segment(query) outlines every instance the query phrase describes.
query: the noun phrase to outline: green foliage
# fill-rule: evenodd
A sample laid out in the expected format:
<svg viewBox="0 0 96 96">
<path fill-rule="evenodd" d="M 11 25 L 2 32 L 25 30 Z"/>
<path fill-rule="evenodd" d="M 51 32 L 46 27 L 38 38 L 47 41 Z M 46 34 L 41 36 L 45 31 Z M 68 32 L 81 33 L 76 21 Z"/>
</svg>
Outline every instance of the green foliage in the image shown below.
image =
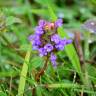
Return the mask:
<svg viewBox="0 0 96 96">
<path fill-rule="evenodd" d="M 83 30 L 82 25 L 87 19 L 96 17 L 96 9 L 95 11 L 96 4 L 96 0 L 0 0 L 0 96 L 24 96 L 32 96 L 32 93 L 34 87 L 35 89 L 35 96 L 81 96 L 81 92 L 85 96 L 85 95 L 90 96 L 95 96 L 96 94 L 96 40 L 96 33 L 91 33 L 85 30 Z M 38 20 L 42 18 L 49 21 L 54 21 L 58 18 L 62 18 L 64 22 L 64 25 L 58 29 L 58 33 L 61 37 L 72 38 L 73 40 L 73 44 L 67 45 L 63 51 L 61 51 L 57 54 L 58 56 L 58 65 L 56 69 L 50 64 L 50 60 L 48 63 L 48 66 L 44 73 L 44 75 L 40 78 L 40 82 L 35 81 L 35 74 L 43 67 L 45 62 L 44 58 L 39 57 L 37 52 L 33 50 L 30 46 L 30 42 L 28 41 L 28 37 L 30 34 L 34 34 L 34 28 L 37 24 Z M 83 50 L 83 55 L 84 63 L 83 65 L 80 61 L 80 56 L 78 56 L 77 48 L 76 47 L 74 43 L 74 39 L 76 38 L 69 36 L 70 32 L 73 37 L 76 31 L 82 34 L 81 37 L 81 46 Z M 91 41 L 91 43 L 88 42 Z"/>
<path fill-rule="evenodd" d="M 25 85 L 26 77 L 27 79 L 28 66 L 29 61 L 30 57 L 30 52 L 29 50 L 26 54 L 25 60 L 23 65 L 20 77 L 20 79 L 18 91 L 18 96 L 23 96 Z"/>
</svg>

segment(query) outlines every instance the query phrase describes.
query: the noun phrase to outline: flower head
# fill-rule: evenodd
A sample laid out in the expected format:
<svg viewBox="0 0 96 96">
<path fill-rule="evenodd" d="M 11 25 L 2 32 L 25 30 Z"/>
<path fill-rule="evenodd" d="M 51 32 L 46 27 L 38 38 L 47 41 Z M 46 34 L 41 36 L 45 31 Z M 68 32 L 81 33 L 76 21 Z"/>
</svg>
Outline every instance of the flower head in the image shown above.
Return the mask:
<svg viewBox="0 0 96 96">
<path fill-rule="evenodd" d="M 61 26 L 63 22 L 62 19 L 58 19 L 57 21 L 53 22 L 48 22 L 44 20 L 39 20 L 38 26 L 35 28 L 35 32 L 34 35 L 30 35 L 28 38 L 30 42 L 31 41 L 33 49 L 38 51 L 40 57 L 46 56 L 50 56 L 50 60 L 53 66 L 56 67 L 57 65 L 56 58 L 57 60 L 56 54 L 55 56 L 56 52 L 60 51 L 58 50 L 63 50 L 65 45 L 72 43 L 72 40 L 68 39 L 70 40 L 60 38 L 60 37 L 57 32 L 57 28 Z"/>
</svg>

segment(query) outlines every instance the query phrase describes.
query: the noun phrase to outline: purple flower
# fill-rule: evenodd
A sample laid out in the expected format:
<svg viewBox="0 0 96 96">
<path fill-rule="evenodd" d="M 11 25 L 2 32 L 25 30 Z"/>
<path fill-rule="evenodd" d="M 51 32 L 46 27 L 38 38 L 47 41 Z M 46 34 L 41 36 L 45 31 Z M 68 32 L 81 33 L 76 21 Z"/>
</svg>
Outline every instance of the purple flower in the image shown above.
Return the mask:
<svg viewBox="0 0 96 96">
<path fill-rule="evenodd" d="M 54 46 L 59 50 L 63 50 L 65 45 L 66 45 L 66 40 L 60 40 L 60 42 Z"/>
<path fill-rule="evenodd" d="M 50 58 L 51 61 L 55 61 L 57 59 L 56 54 L 55 56 L 52 52 Z"/>
<path fill-rule="evenodd" d="M 37 50 L 39 47 L 40 44 L 41 46 L 41 41 L 38 41 L 38 43 L 35 39 L 32 43 L 33 50 Z"/>
<path fill-rule="evenodd" d="M 34 40 L 36 41 L 40 41 L 40 35 L 36 34 L 34 36 Z"/>
<path fill-rule="evenodd" d="M 44 32 L 41 26 L 37 26 L 35 29 L 35 33 L 39 35 L 43 34 Z"/>
<path fill-rule="evenodd" d="M 45 49 L 44 48 L 40 48 L 38 49 L 39 53 L 39 56 L 42 57 L 47 55 L 47 53 Z"/>
<path fill-rule="evenodd" d="M 40 37 L 40 36 L 35 34 L 36 35 L 33 35 L 32 39 L 34 39 L 30 42 L 32 43 L 33 50 L 37 50 L 41 44 Z"/>
<path fill-rule="evenodd" d="M 51 62 L 53 66 L 53 67 L 57 67 L 57 62 L 55 61 L 51 61 Z"/>
<path fill-rule="evenodd" d="M 43 28 L 46 24 L 46 21 L 44 20 L 39 20 L 39 26 Z"/>
<path fill-rule="evenodd" d="M 68 40 L 64 38 L 65 39 L 58 41 L 60 42 L 55 45 L 55 47 L 59 50 L 63 50 L 65 45 L 72 43 L 72 40 L 70 39 Z"/>
<path fill-rule="evenodd" d="M 58 34 L 54 34 L 51 38 L 51 41 L 54 41 L 56 44 L 60 42 L 60 38 Z"/>
<path fill-rule="evenodd" d="M 70 39 L 68 40 L 66 40 L 66 44 L 71 44 L 72 42 L 72 40 Z"/>
<path fill-rule="evenodd" d="M 49 43 L 45 45 L 44 48 L 47 52 L 51 52 L 53 49 L 53 48 L 52 44 L 49 44 Z"/>
<path fill-rule="evenodd" d="M 56 28 L 59 27 L 61 27 L 63 23 L 63 20 L 61 19 L 57 19 L 57 21 L 55 23 Z"/>
<path fill-rule="evenodd" d="M 34 40 L 32 43 L 33 46 L 36 45 L 38 46 L 41 45 L 41 41 Z"/>
<path fill-rule="evenodd" d="M 34 35 L 30 35 L 28 38 L 29 41 L 32 41 L 34 39 Z"/>
<path fill-rule="evenodd" d="M 40 45 L 41 44 L 40 37 L 40 36 L 35 34 L 33 38 L 34 38 L 33 43 L 33 44 Z"/>
<path fill-rule="evenodd" d="M 39 48 L 38 45 L 33 45 L 32 48 L 33 50 L 37 50 Z"/>
<path fill-rule="evenodd" d="M 36 35 L 31 35 L 27 38 L 31 41 L 32 45 L 32 49 L 34 50 L 36 50 L 40 47 L 38 46 L 41 45 L 40 36 L 35 34 Z"/>
<path fill-rule="evenodd" d="M 34 35 L 30 35 L 28 38 L 29 42 L 30 40 L 32 44 L 32 47 L 33 49 L 38 51 L 41 58 L 42 57 L 47 55 L 49 56 L 50 54 L 50 60 L 53 66 L 56 67 L 57 65 L 56 59 L 57 59 L 56 55 L 52 54 L 60 50 L 63 50 L 65 45 L 72 43 L 72 40 L 61 39 L 59 35 L 55 33 L 57 32 L 57 29 L 58 27 L 62 26 L 63 21 L 61 20 L 63 19 L 59 19 L 55 22 L 48 22 L 44 20 L 40 20 L 37 27 L 35 29 L 35 33 Z M 49 32 L 53 32 L 54 33 L 49 33 Z M 57 49 L 57 51 L 54 50 Z M 51 41 L 50 39 L 51 36 Z"/>
<path fill-rule="evenodd" d="M 56 67 L 57 65 L 56 58 L 57 60 L 56 54 L 55 56 L 52 52 L 50 58 L 50 59 L 53 66 Z"/>
</svg>

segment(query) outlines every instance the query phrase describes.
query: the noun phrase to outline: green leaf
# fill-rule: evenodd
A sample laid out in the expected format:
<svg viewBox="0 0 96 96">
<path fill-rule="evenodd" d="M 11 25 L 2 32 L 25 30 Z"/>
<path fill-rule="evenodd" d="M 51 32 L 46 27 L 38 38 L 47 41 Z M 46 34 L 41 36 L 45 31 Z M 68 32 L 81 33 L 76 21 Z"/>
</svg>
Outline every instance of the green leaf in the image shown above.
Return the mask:
<svg viewBox="0 0 96 96">
<path fill-rule="evenodd" d="M 42 96 L 42 88 L 38 87 L 37 86 L 36 91 L 37 96 Z"/>
<path fill-rule="evenodd" d="M 52 84 L 46 85 L 50 88 L 78 88 L 80 86 L 76 84 L 65 83 L 61 83 L 63 84 Z"/>
<path fill-rule="evenodd" d="M 20 77 L 19 85 L 18 92 L 18 96 L 23 96 L 25 85 L 26 79 L 27 77 L 28 65 L 30 57 L 30 51 L 28 51 L 26 55 L 24 63 L 22 69 Z"/>
<path fill-rule="evenodd" d="M 4 71 L 0 72 L 0 77 L 12 77 L 10 76 L 14 77 L 20 74 L 19 73 L 19 72 L 12 70 L 8 71 Z"/>
<path fill-rule="evenodd" d="M 0 96 L 7 96 L 7 94 L 1 91 L 0 92 Z"/>
<path fill-rule="evenodd" d="M 44 62 L 42 58 L 37 56 L 35 57 L 33 57 L 31 61 L 30 68 L 29 66 L 30 70 L 32 68 L 36 68 L 42 66 L 43 62 Z"/>
<path fill-rule="evenodd" d="M 10 16 L 6 18 L 6 24 L 7 26 L 11 25 L 15 23 L 22 23 L 21 19 L 20 18 L 12 17 L 14 16 Z"/>
<path fill-rule="evenodd" d="M 45 6 L 46 5 L 46 1 L 42 0 L 36 0 L 34 1 L 40 4 Z M 48 3 L 53 3 L 54 0 L 48 0 Z"/>
</svg>

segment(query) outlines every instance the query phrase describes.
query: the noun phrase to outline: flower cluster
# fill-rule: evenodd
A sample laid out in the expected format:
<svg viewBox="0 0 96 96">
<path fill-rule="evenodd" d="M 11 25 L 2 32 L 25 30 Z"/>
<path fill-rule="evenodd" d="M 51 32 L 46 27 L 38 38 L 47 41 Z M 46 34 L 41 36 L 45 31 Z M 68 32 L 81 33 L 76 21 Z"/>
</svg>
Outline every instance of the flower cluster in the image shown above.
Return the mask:
<svg viewBox="0 0 96 96">
<path fill-rule="evenodd" d="M 40 20 L 38 24 L 38 26 L 36 26 L 34 35 L 30 35 L 28 39 L 32 42 L 32 44 L 33 50 L 37 50 L 39 53 L 39 54 L 41 57 L 49 55 L 50 56 L 50 60 L 54 67 L 56 67 L 57 63 L 56 65 L 56 58 L 57 58 L 55 54 L 53 54 L 60 50 L 63 50 L 65 45 L 72 43 L 72 40 L 68 40 L 64 38 L 65 39 L 61 39 L 57 32 L 57 28 L 61 26 L 62 26 L 62 19 L 58 19 L 57 21 L 53 22 L 48 22 L 44 20 Z"/>
</svg>

